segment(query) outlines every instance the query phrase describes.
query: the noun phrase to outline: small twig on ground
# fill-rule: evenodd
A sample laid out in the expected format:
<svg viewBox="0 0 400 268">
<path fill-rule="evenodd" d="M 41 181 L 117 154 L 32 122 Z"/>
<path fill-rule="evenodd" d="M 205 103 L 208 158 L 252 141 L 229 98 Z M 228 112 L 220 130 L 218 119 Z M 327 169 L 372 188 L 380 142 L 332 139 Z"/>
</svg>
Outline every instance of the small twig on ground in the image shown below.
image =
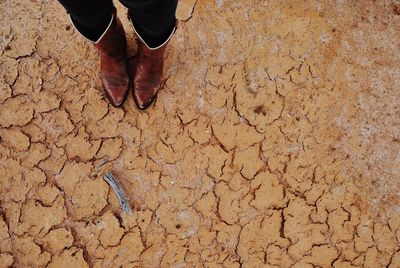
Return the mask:
<svg viewBox="0 0 400 268">
<path fill-rule="evenodd" d="M 130 215 L 132 214 L 132 210 L 124 193 L 121 187 L 117 182 L 111 173 L 107 172 L 106 172 L 103 177 L 106 182 L 112 187 L 118 198 L 120 203 L 120 207 L 121 207 L 123 211 Z"/>
</svg>

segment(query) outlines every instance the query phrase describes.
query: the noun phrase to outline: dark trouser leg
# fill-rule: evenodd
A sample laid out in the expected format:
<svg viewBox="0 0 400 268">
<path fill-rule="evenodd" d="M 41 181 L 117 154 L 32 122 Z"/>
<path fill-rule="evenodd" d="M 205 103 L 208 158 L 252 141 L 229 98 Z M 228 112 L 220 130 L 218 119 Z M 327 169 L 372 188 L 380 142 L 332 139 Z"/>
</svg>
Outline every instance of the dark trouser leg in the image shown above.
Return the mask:
<svg viewBox="0 0 400 268">
<path fill-rule="evenodd" d="M 58 0 L 64 7 L 69 14 L 74 25 L 81 34 L 90 40 L 94 42 L 99 39 L 104 32 L 107 28 L 110 23 L 113 11 L 113 5 L 112 0 Z"/>
<path fill-rule="evenodd" d="M 131 11 L 131 18 L 136 31 L 149 47 L 157 47 L 164 43 L 170 36 L 175 27 L 176 18 L 175 17 L 175 13 L 177 6 L 177 0 L 120 0 L 122 4 L 129 8 Z"/>
</svg>

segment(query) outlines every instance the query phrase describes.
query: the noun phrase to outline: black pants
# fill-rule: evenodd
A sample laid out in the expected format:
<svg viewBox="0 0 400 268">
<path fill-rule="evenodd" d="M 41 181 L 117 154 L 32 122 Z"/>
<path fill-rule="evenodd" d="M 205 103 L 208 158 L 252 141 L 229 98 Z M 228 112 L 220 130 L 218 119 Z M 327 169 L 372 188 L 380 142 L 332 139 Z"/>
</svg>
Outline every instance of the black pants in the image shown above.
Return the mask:
<svg viewBox="0 0 400 268">
<path fill-rule="evenodd" d="M 175 13 L 177 5 L 177 0 L 120 0 L 122 4 L 132 10 L 132 18 L 135 28 L 138 33 L 148 46 L 152 47 L 156 47 L 160 45 L 169 37 L 175 26 Z M 111 19 L 113 8 L 112 0 L 58 0 L 65 8 L 70 15 L 74 25 L 78 28 L 79 32 L 87 38 L 93 41 L 97 41 L 107 27 Z"/>
</svg>

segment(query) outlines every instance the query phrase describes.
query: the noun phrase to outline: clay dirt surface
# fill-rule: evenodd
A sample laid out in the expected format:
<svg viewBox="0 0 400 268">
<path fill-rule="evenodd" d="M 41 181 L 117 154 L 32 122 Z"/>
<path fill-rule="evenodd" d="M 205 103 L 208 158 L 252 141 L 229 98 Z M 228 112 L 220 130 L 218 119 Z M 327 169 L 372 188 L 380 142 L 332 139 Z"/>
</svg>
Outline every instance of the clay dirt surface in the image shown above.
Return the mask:
<svg viewBox="0 0 400 268">
<path fill-rule="evenodd" d="M 93 45 L 84 40 L 72 27 L 64 10 L 55 0 L 18 1 L 2 0 L 0 6 L 0 267 L 374 267 L 400 267 L 400 192 L 400 2 L 395 0 L 364 1 L 334 0 L 267 0 L 227 1 L 180 0 L 177 12 L 180 27 L 167 47 L 163 86 L 154 105 L 144 112 L 136 110 L 131 93 L 122 109 L 114 108 L 105 99 L 99 75 L 99 56 Z M 124 189 L 133 208 L 132 216 L 122 212 L 115 194 L 103 179 L 103 173 L 112 172 Z M 128 36 L 130 62 L 134 64 L 137 48 L 136 39 L 126 17 L 126 9 L 116 1 L 118 12 Z"/>
</svg>

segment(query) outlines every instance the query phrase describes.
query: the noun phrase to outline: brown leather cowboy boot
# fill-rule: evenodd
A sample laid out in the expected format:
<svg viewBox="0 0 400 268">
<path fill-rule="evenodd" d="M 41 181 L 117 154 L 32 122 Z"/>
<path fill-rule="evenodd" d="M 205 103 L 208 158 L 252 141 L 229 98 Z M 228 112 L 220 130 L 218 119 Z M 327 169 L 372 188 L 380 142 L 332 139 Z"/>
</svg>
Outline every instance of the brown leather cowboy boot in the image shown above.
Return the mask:
<svg viewBox="0 0 400 268">
<path fill-rule="evenodd" d="M 102 82 L 106 96 L 112 105 L 115 107 L 121 106 L 129 91 L 129 83 L 130 81 L 128 71 L 127 46 L 125 32 L 119 19 L 117 17 L 116 10 L 115 8 L 110 23 L 105 31 L 98 40 L 94 42 L 90 40 L 99 51 L 101 57 L 100 70 Z"/>
<path fill-rule="evenodd" d="M 144 110 L 149 107 L 155 98 L 159 89 L 161 85 L 161 81 L 163 69 L 164 60 L 163 58 L 166 46 L 166 45 L 157 49 L 153 50 L 149 49 L 143 41 L 139 40 L 138 58 L 133 79 L 133 94 L 134 100 L 136 104 L 139 109 Z"/>
<path fill-rule="evenodd" d="M 144 110 L 148 108 L 154 100 L 161 85 L 164 61 L 164 53 L 168 42 L 172 36 L 176 29 L 176 25 L 172 32 L 165 42 L 159 46 L 154 48 L 150 48 L 141 37 L 135 29 L 131 16 L 131 9 L 128 12 L 128 17 L 139 40 L 138 43 L 138 51 L 137 62 L 133 79 L 133 95 L 136 105 L 140 110 Z"/>
</svg>

